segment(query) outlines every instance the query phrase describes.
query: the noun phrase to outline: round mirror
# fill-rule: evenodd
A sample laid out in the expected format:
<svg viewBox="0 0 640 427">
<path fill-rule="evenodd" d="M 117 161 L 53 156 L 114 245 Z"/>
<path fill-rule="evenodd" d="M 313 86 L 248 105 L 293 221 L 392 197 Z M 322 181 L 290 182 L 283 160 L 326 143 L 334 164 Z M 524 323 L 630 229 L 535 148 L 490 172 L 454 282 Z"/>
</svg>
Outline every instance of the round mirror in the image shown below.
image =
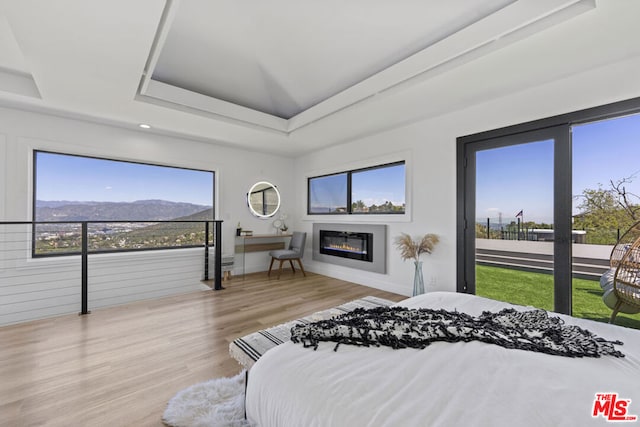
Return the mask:
<svg viewBox="0 0 640 427">
<path fill-rule="evenodd" d="M 262 181 L 263 182 L 258 182 L 252 186 L 247 195 L 247 200 L 250 211 L 255 215 L 261 218 L 268 218 L 273 216 L 278 210 L 280 206 L 280 194 L 275 185 L 268 182 Z"/>
</svg>

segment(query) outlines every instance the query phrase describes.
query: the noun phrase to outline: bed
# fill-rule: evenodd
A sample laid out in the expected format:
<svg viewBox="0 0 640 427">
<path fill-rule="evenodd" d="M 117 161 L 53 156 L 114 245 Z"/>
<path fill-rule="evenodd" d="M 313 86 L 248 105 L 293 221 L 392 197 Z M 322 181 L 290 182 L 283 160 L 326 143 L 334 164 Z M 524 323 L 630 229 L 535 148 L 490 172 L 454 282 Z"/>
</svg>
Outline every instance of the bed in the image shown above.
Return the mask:
<svg viewBox="0 0 640 427">
<path fill-rule="evenodd" d="M 371 348 L 342 345 L 334 352 L 335 343 L 321 342 L 316 350 L 287 341 L 265 353 L 249 371 L 246 395 L 246 411 L 249 422 L 259 427 L 319 426 L 583 426 L 608 424 L 607 415 L 614 418 L 622 413 L 605 410 L 614 393 L 618 401 L 626 399 L 624 417 L 640 416 L 640 331 L 553 313 L 568 323 L 582 327 L 605 339 L 622 341 L 625 345 L 615 345 L 626 357 L 573 358 L 502 347 L 478 341 L 450 343 L 436 342 L 423 349 L 392 349 L 388 347 Z M 397 306 L 454 310 L 476 316 L 487 310 L 494 312 L 510 307 L 520 311 L 527 308 L 470 295 L 447 292 L 434 292 L 401 301 Z M 597 393 L 598 401 L 595 418 L 593 412 Z"/>
</svg>

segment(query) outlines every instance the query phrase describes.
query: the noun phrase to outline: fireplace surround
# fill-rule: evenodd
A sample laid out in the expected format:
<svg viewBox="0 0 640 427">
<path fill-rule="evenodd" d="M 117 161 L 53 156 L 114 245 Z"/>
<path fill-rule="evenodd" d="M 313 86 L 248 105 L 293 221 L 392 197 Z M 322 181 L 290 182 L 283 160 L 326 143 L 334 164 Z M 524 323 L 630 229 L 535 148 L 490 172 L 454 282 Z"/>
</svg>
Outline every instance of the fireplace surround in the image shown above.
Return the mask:
<svg viewBox="0 0 640 427">
<path fill-rule="evenodd" d="M 313 223 L 313 260 L 328 263 L 379 273 L 386 273 L 386 225 L 374 224 L 315 223 Z"/>
</svg>

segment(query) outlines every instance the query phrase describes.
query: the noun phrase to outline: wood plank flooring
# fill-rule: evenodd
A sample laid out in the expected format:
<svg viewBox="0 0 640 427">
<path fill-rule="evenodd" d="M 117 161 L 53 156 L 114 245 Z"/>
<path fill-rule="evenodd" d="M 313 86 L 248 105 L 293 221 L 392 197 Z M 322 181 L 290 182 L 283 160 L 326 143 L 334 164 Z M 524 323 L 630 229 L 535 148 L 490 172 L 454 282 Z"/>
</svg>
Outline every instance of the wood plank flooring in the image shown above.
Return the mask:
<svg viewBox="0 0 640 427">
<path fill-rule="evenodd" d="M 280 280 L 266 278 L 266 273 L 258 273 L 224 282 L 225 290 L 199 292 L 96 310 L 85 316 L 70 315 L 0 328 L 0 426 L 162 426 L 161 416 L 169 399 L 178 391 L 195 383 L 218 377 L 236 375 L 242 368 L 228 354 L 228 344 L 239 336 L 368 295 L 399 301 L 406 297 L 311 273 L 305 277 L 285 271 Z"/>
</svg>

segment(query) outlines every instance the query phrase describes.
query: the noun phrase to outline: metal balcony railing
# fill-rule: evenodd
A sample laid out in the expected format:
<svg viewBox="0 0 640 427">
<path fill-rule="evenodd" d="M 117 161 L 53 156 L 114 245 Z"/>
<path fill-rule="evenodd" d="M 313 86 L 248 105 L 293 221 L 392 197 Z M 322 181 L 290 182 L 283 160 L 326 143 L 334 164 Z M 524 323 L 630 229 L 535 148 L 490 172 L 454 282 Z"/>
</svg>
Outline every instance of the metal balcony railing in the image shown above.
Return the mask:
<svg viewBox="0 0 640 427">
<path fill-rule="evenodd" d="M 173 221 L 78 221 L 60 222 L 0 221 L 0 325 L 72 312 L 74 306 L 80 308 L 80 314 L 88 314 L 90 306 L 97 307 L 113 305 L 158 296 L 163 296 L 200 289 L 202 280 L 209 280 L 211 255 L 213 259 L 214 290 L 221 290 L 222 221 L 177 220 Z"/>
</svg>

